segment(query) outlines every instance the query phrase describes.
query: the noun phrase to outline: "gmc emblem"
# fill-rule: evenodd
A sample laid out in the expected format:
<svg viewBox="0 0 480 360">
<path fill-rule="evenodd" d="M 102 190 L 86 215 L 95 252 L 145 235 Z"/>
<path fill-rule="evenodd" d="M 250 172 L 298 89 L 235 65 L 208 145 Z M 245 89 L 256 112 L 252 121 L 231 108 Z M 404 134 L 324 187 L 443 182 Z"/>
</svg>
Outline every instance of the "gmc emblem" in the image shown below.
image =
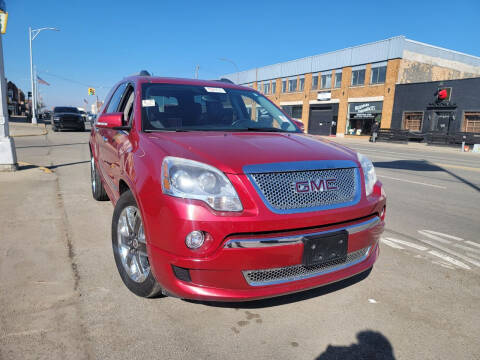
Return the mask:
<svg viewBox="0 0 480 360">
<path fill-rule="evenodd" d="M 322 179 L 306 181 L 302 181 L 294 182 L 295 192 L 300 193 L 321 192 L 334 190 L 338 189 L 337 184 L 337 179 L 331 178 L 333 179 Z"/>
</svg>

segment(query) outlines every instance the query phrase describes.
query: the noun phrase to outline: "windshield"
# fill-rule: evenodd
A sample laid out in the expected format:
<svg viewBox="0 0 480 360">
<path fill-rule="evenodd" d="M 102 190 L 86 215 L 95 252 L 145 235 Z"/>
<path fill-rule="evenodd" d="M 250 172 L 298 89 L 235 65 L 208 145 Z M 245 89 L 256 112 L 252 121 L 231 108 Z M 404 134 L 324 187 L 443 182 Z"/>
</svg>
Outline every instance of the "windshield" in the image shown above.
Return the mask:
<svg viewBox="0 0 480 360">
<path fill-rule="evenodd" d="M 73 107 L 55 107 L 54 109 L 54 113 L 78 113 L 78 109 L 77 109 Z"/>
<path fill-rule="evenodd" d="M 263 96 L 253 91 L 232 89 L 217 87 L 208 87 L 188 85 L 164 84 L 154 84 L 148 83 L 142 85 L 142 121 L 144 131 L 187 131 L 192 130 L 221 131 L 266 131 L 299 132 L 298 128 L 294 125 L 288 117 L 267 99 Z"/>
</svg>

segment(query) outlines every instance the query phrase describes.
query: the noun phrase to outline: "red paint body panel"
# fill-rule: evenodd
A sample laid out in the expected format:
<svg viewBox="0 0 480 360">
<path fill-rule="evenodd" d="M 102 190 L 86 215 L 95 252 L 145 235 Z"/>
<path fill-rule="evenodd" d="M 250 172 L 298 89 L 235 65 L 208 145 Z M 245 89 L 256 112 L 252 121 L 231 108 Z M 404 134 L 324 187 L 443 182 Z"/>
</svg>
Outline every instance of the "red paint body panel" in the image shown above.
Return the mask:
<svg viewBox="0 0 480 360">
<path fill-rule="evenodd" d="M 129 132 L 96 128 L 92 129 L 90 146 L 106 190 L 114 205 L 118 201 L 121 186 L 127 186 L 133 193 L 141 211 L 145 229 L 150 263 L 157 281 L 169 292 L 179 297 L 206 300 L 240 301 L 262 298 L 300 291 L 348 278 L 372 267 L 378 255 L 378 242 L 384 226 L 383 219 L 375 227 L 349 235 L 348 253 L 370 246 L 370 253 L 364 261 L 341 270 L 312 278 L 276 285 L 252 287 L 246 281 L 241 271 L 284 267 L 300 264 L 302 260 L 303 244 L 295 244 L 253 249 L 249 248 L 232 249 L 223 247 L 226 241 L 239 237 L 288 236 L 330 230 L 357 223 L 382 214 L 387 202 L 379 181 L 370 196 L 365 196 L 363 175 L 361 176 L 362 194 L 359 202 L 352 206 L 327 210 L 287 214 L 277 214 L 268 209 L 243 170 L 245 165 L 316 160 L 351 160 L 360 167 L 354 151 L 329 141 L 298 133 L 191 132 L 145 133 L 141 131 L 141 103 L 140 84 L 144 82 L 158 82 L 246 89 L 232 84 L 207 81 L 146 77 L 134 77 L 124 79 L 135 85 L 135 119 Z M 242 212 L 217 212 L 201 201 L 176 198 L 163 193 L 161 185 L 161 164 L 166 156 L 181 157 L 209 164 L 225 173 L 237 192 L 243 206 Z M 184 237 L 193 230 L 201 230 L 210 233 L 213 239 L 197 251 L 187 249 Z M 178 280 L 172 272 L 172 265 L 190 269 L 191 283 Z M 107 100 L 100 114 L 109 104 Z"/>
</svg>

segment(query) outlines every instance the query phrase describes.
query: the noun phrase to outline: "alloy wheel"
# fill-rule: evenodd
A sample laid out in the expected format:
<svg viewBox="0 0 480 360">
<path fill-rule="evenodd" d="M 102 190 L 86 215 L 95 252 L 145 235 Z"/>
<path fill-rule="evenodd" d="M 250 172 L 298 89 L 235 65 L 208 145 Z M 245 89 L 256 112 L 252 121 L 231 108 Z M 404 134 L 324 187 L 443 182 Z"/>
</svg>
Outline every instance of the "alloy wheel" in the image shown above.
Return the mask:
<svg viewBox="0 0 480 360">
<path fill-rule="evenodd" d="M 134 206 L 128 206 L 121 211 L 117 227 L 117 232 L 118 250 L 122 264 L 130 279 L 138 283 L 144 282 L 147 278 L 150 272 L 150 267 L 146 247 L 146 242 L 143 224 L 138 208 Z"/>
</svg>

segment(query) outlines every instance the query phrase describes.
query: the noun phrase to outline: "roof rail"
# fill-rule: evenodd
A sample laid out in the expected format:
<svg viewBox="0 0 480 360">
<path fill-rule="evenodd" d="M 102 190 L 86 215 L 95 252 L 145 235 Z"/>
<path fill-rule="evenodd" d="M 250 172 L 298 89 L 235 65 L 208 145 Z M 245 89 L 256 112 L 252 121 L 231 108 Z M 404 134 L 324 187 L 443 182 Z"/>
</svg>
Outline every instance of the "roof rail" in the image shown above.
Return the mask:
<svg viewBox="0 0 480 360">
<path fill-rule="evenodd" d="M 141 70 L 138 74 L 138 76 L 151 76 L 151 74 L 146 70 Z"/>
<path fill-rule="evenodd" d="M 233 84 L 235 83 L 230 80 L 231 79 L 223 78 L 219 78 L 221 79 L 217 80 L 218 81 L 228 83 Z"/>
</svg>

